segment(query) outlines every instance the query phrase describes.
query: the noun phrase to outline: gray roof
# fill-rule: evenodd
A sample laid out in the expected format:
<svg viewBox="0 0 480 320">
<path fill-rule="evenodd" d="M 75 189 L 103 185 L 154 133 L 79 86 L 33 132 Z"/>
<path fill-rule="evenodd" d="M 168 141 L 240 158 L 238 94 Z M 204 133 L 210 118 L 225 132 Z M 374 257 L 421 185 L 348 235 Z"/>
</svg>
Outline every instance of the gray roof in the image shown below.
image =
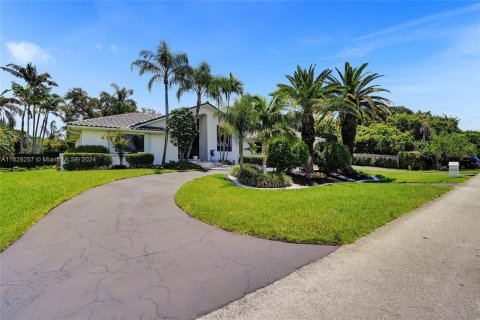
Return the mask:
<svg viewBox="0 0 480 320">
<path fill-rule="evenodd" d="M 87 119 L 76 121 L 70 122 L 69 125 L 78 126 L 96 127 L 109 128 L 126 128 L 142 130 L 164 131 L 164 127 L 142 126 L 142 124 L 164 117 L 157 114 L 148 114 L 137 112 L 129 113 L 117 115 L 95 118 Z"/>
</svg>

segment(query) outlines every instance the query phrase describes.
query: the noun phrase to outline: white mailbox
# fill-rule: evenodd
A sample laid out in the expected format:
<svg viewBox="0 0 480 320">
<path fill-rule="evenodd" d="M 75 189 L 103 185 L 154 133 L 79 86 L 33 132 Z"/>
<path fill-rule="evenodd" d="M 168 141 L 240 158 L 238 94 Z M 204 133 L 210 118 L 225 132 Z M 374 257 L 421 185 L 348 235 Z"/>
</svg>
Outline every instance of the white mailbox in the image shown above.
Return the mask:
<svg viewBox="0 0 480 320">
<path fill-rule="evenodd" d="M 459 162 L 449 162 L 449 176 L 452 177 L 459 177 Z"/>
</svg>

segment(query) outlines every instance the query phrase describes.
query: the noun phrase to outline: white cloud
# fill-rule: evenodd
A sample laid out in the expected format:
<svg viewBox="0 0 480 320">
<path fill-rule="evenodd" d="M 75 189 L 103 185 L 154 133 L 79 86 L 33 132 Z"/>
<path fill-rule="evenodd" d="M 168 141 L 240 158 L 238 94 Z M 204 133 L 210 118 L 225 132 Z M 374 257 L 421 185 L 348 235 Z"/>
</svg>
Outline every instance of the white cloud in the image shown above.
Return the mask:
<svg viewBox="0 0 480 320">
<path fill-rule="evenodd" d="M 116 54 L 118 50 L 118 49 L 117 45 L 113 44 L 108 48 L 115 54 Z"/>
<path fill-rule="evenodd" d="M 54 59 L 46 50 L 35 44 L 30 42 L 26 42 L 22 41 L 23 42 L 8 42 L 7 45 L 8 50 L 13 59 L 21 63 L 36 62 L 45 62 L 54 61 Z"/>
</svg>

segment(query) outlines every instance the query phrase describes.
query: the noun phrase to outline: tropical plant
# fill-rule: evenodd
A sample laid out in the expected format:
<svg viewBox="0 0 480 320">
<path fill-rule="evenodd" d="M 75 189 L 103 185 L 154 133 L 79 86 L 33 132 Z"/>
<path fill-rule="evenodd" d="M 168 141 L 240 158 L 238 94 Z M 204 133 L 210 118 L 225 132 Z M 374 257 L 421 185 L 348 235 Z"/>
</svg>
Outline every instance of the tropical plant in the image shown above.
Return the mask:
<svg viewBox="0 0 480 320">
<path fill-rule="evenodd" d="M 212 78 L 210 65 L 203 60 L 197 67 L 190 67 L 181 77 L 178 81 L 177 100 L 178 98 L 179 102 L 182 95 L 188 92 L 192 92 L 196 95 L 196 99 L 195 114 L 194 118 L 196 125 L 197 133 L 198 131 L 198 123 L 200 107 L 202 103 L 202 96 L 209 95 L 209 89 L 211 88 L 211 84 Z M 193 141 L 195 139 L 195 135 L 190 142 L 188 152 L 187 150 L 186 156 L 187 160 L 189 158 Z"/>
<path fill-rule="evenodd" d="M 326 85 L 326 81 L 331 72 L 329 69 L 324 70 L 317 76 L 315 76 L 315 66 L 311 65 L 308 69 L 302 69 L 299 65 L 293 75 L 285 75 L 290 84 L 277 84 L 277 94 L 290 100 L 293 109 L 298 109 L 302 112 L 301 125 L 301 133 L 302 139 L 306 144 L 308 148 L 310 156 L 310 166 L 309 171 L 313 170 L 313 160 L 315 136 L 315 114 L 324 113 L 330 108 L 329 99 L 329 95 L 332 88 Z"/>
<path fill-rule="evenodd" d="M 0 126 L 0 158 L 3 157 L 12 157 L 15 153 L 15 142 L 17 138 L 17 137 L 14 131 L 10 128 L 2 126 Z"/>
<path fill-rule="evenodd" d="M 274 167 L 276 171 L 282 172 L 283 171 L 289 171 L 293 168 L 303 166 L 308 164 L 309 159 L 309 155 L 308 148 L 303 140 L 297 139 L 288 139 L 285 137 L 280 137 L 273 140 L 269 145 L 267 164 L 271 167 Z"/>
<path fill-rule="evenodd" d="M 171 112 L 170 117 L 169 123 L 170 139 L 173 145 L 178 147 L 180 162 L 188 159 L 191 143 L 198 133 L 194 116 L 191 111 L 187 108 L 177 108 Z"/>
<path fill-rule="evenodd" d="M 355 143 L 355 152 L 358 153 L 381 154 L 388 155 L 395 155 L 402 151 L 411 151 L 414 147 L 413 138 L 410 132 L 402 132 L 395 127 L 392 126 L 385 123 L 373 124 L 375 125 L 366 126 L 360 125 L 358 128 Z"/>
<path fill-rule="evenodd" d="M 353 156 L 354 144 L 358 125 L 363 123 L 367 120 L 375 122 L 386 117 L 389 113 L 388 105 L 391 104 L 389 100 L 377 94 L 390 91 L 373 84 L 374 81 L 382 76 L 382 75 L 365 71 L 369 63 L 365 63 L 358 68 L 353 68 L 349 62 L 345 62 L 343 74 L 337 67 L 337 77 L 330 75 L 328 77 L 329 83 L 334 87 L 334 91 L 338 97 L 343 98 L 346 104 L 340 108 L 338 117 L 343 144 L 347 146 L 351 155 Z"/>
<path fill-rule="evenodd" d="M 188 60 L 188 56 L 184 53 L 175 53 L 171 51 L 170 47 L 166 41 L 161 41 L 155 51 L 147 50 L 142 50 L 139 54 L 140 58 L 131 63 L 131 69 L 138 69 L 140 77 L 146 73 L 153 74 L 148 83 L 148 89 L 150 92 L 155 82 L 163 81 L 165 98 L 165 116 L 166 126 L 164 148 L 162 158 L 162 164 L 165 164 L 166 154 L 168 142 L 169 101 L 168 96 L 168 89 L 173 85 L 177 83 L 189 69 Z"/>
<path fill-rule="evenodd" d="M 17 106 L 20 102 L 13 97 L 5 97 L 5 94 L 10 90 L 4 90 L 0 95 L 0 126 L 6 126 L 12 128 L 14 127 L 16 122 L 14 116 L 21 113 L 21 109 Z"/>
<path fill-rule="evenodd" d="M 315 147 L 315 156 L 314 158 L 315 162 L 321 171 L 328 172 L 333 172 L 344 169 L 351 165 L 352 161 L 352 158 L 347 147 L 340 142 L 336 141 L 330 141 L 328 142 L 324 142 L 318 143 Z"/>
<path fill-rule="evenodd" d="M 115 91 L 112 95 L 104 91 L 100 93 L 100 107 L 102 116 L 108 116 L 121 114 L 135 112 L 137 111 L 137 106 L 136 102 L 129 97 L 134 93 L 134 89 L 128 89 L 124 87 L 120 87 L 116 84 L 112 82 L 111 86 Z"/>
<path fill-rule="evenodd" d="M 290 130 L 287 121 L 286 116 L 283 112 L 287 103 L 278 96 L 274 96 L 269 102 L 264 97 L 257 95 L 252 97 L 254 104 L 254 108 L 258 114 L 259 126 L 257 136 L 258 140 L 261 142 L 263 158 L 262 170 L 266 173 L 266 168 L 268 155 L 269 145 L 272 139 L 281 135 L 289 135 L 290 137 L 294 137 L 294 132 Z"/>
<path fill-rule="evenodd" d="M 239 143 L 239 153 L 240 159 L 239 158 L 240 168 L 243 168 L 243 164 L 244 142 L 248 135 L 254 132 L 258 127 L 258 114 L 255 109 L 255 103 L 251 95 L 245 94 L 240 97 L 240 99 L 236 100 L 232 107 L 226 110 L 226 112 L 220 115 L 223 121 L 227 123 L 232 130 L 233 135 L 235 136 Z"/>
<path fill-rule="evenodd" d="M 107 139 L 118 154 L 120 162 L 120 166 L 123 166 L 123 163 L 124 155 L 128 148 L 129 140 L 127 136 L 120 130 L 116 130 L 112 132 L 110 132 L 106 135 L 103 136 L 103 139 Z"/>
<path fill-rule="evenodd" d="M 427 156 L 433 154 L 438 168 L 442 165 L 446 165 L 450 161 L 459 161 L 468 156 L 474 155 L 476 151 L 476 146 L 470 142 L 466 136 L 460 133 L 454 133 L 450 134 L 446 133 L 442 133 L 435 136 L 427 143 L 425 149 L 421 151 Z"/>
</svg>

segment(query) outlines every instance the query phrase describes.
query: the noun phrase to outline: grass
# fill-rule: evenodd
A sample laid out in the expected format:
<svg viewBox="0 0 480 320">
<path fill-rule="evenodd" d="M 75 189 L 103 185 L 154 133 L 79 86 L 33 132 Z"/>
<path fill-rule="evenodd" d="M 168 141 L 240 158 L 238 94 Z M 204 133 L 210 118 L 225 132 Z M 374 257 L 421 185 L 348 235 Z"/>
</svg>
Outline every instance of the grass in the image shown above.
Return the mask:
<svg viewBox="0 0 480 320">
<path fill-rule="evenodd" d="M 359 238 L 368 234 L 377 228 L 443 194 L 452 188 L 448 186 L 393 184 L 373 184 L 347 183 L 293 190 L 264 190 L 241 188 L 235 186 L 222 174 L 198 178 L 182 186 L 176 194 L 176 202 L 185 211 L 192 216 L 209 224 L 231 231 L 263 238 L 302 243 L 344 244 L 353 242 Z"/>
<path fill-rule="evenodd" d="M 471 178 L 468 176 L 462 176 L 455 178 L 449 177 L 449 173 L 445 171 L 413 171 L 405 170 L 385 171 L 363 170 L 359 170 L 365 173 L 379 177 L 379 178 L 388 182 L 405 183 L 462 183 L 466 181 Z"/>
<path fill-rule="evenodd" d="M 7 246 L 16 240 L 30 227 L 57 205 L 88 189 L 116 180 L 150 174 L 172 172 L 174 170 L 150 169 L 109 170 L 60 172 L 53 169 L 35 170 L 20 172 L 0 172 L 0 251 L 4 250 Z"/>
</svg>

